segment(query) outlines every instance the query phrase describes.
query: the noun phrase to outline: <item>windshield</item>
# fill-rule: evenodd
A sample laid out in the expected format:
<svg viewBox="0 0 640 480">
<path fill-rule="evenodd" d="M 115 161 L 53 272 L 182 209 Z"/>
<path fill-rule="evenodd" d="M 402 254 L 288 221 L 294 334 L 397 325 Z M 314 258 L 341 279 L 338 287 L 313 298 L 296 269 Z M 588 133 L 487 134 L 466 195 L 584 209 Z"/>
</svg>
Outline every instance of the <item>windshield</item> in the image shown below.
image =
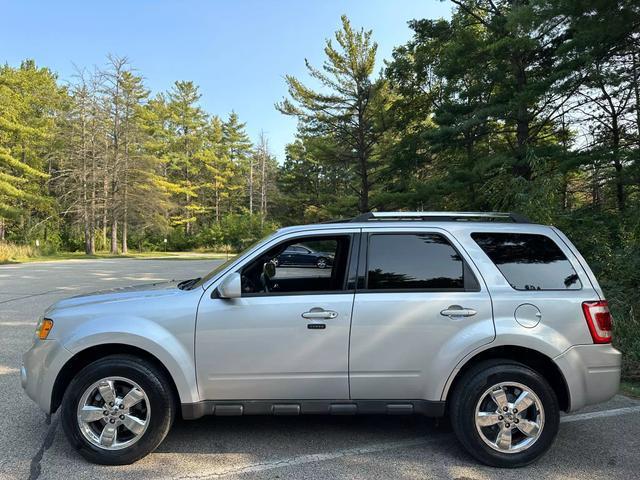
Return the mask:
<svg viewBox="0 0 640 480">
<path fill-rule="evenodd" d="M 195 282 L 188 287 L 189 290 L 197 288 L 202 286 L 222 271 L 239 258 L 243 256 L 248 252 L 258 245 L 269 240 L 272 235 L 267 237 L 259 240 L 255 242 L 248 247 L 240 253 L 230 258 L 223 263 L 219 265 L 206 275 Z"/>
</svg>

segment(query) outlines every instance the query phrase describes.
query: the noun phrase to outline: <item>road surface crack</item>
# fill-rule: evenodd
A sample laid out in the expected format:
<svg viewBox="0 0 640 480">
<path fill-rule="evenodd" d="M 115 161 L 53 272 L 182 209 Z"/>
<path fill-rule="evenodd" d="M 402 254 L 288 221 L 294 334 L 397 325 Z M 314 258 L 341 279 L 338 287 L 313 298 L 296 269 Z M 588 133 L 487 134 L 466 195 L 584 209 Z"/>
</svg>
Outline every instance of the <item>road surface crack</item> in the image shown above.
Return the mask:
<svg viewBox="0 0 640 480">
<path fill-rule="evenodd" d="M 54 440 L 59 422 L 59 416 L 56 416 L 56 418 L 52 420 L 46 433 L 41 447 L 31 459 L 29 480 L 36 480 L 40 476 L 41 470 L 41 461 L 46 450 L 50 448 Z"/>
</svg>

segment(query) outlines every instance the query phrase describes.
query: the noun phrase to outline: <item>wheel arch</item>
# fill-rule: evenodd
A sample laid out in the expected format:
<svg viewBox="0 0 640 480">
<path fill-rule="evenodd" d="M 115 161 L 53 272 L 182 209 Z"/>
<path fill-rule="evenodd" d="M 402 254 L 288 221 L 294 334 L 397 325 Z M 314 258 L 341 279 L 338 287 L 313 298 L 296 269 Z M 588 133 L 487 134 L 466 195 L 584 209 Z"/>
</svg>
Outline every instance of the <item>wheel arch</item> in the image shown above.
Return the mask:
<svg viewBox="0 0 640 480">
<path fill-rule="evenodd" d="M 174 377 L 164 364 L 154 355 L 148 351 L 134 345 L 118 343 L 109 343 L 91 346 L 78 352 L 66 362 L 62 368 L 58 373 L 51 394 L 50 413 L 54 413 L 60 406 L 66 390 L 74 376 L 83 368 L 92 362 L 104 357 L 116 354 L 124 354 L 133 356 L 139 358 L 148 362 L 157 368 L 166 378 L 172 391 L 174 399 L 179 403 L 181 398 Z M 180 410 L 178 403 L 176 410 L 178 413 Z"/>
<path fill-rule="evenodd" d="M 569 388 L 565 378 L 561 370 L 551 358 L 544 354 L 530 348 L 514 345 L 502 345 L 489 348 L 477 353 L 468 359 L 458 370 L 453 373 L 453 379 L 448 382 L 448 387 L 443 394 L 444 399 L 449 406 L 451 397 L 458 383 L 469 369 L 480 362 L 491 359 L 504 359 L 518 362 L 527 366 L 542 375 L 549 383 L 557 396 L 559 404 L 561 410 L 566 411 L 570 409 L 571 401 Z"/>
</svg>

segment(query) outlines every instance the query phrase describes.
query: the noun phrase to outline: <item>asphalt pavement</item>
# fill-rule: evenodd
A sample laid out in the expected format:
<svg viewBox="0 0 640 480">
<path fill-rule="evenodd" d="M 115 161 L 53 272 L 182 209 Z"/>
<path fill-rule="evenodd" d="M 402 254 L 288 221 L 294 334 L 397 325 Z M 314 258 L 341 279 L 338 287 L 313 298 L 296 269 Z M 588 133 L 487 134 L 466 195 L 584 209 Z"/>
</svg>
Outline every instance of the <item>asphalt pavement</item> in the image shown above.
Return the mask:
<svg viewBox="0 0 640 480">
<path fill-rule="evenodd" d="M 0 266 L 0 479 L 184 479 L 240 478 L 245 479 L 444 479 L 467 480 L 508 479 L 640 479 L 640 401 L 619 395 L 609 402 L 563 417 L 558 439 L 548 454 L 534 465 L 519 470 L 499 470 L 479 465 L 463 451 L 445 421 L 437 426 L 433 420 L 417 417 L 207 417 L 194 421 L 178 421 L 157 451 L 133 465 L 118 467 L 99 466 L 88 463 L 70 448 L 54 414 L 49 424 L 44 413 L 22 392 L 19 379 L 21 356 L 31 343 L 36 320 L 47 306 L 65 297 L 102 289 L 172 279 L 184 279 L 202 275 L 214 267 L 219 260 L 131 259 L 103 259 Z"/>
</svg>

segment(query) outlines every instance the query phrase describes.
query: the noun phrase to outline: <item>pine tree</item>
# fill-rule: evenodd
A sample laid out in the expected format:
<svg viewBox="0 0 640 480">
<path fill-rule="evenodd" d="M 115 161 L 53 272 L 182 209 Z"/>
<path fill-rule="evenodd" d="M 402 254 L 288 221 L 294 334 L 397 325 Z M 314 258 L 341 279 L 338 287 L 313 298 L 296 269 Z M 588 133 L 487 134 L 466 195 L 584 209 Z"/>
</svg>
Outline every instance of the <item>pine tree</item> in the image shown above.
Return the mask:
<svg viewBox="0 0 640 480">
<path fill-rule="evenodd" d="M 359 180 L 358 186 L 354 188 L 358 196 L 358 209 L 362 212 L 369 211 L 369 193 L 375 181 L 374 176 L 377 164 L 374 158 L 374 149 L 379 137 L 375 119 L 376 112 L 372 106 L 377 92 L 377 85 L 371 78 L 374 69 L 377 45 L 372 39 L 372 31 L 354 31 L 347 17 L 342 15 L 342 29 L 335 33 L 336 48 L 331 40 L 327 40 L 324 50 L 327 58 L 323 64 L 322 70 L 315 68 L 306 60 L 306 66 L 310 76 L 321 83 L 323 91 L 315 91 L 305 85 L 298 79 L 290 75 L 285 76 L 290 98 L 276 104 L 276 108 L 284 114 L 297 117 L 300 123 L 301 133 L 310 136 L 321 136 L 331 138 L 336 144 L 333 154 L 349 168 L 353 168 Z"/>
<path fill-rule="evenodd" d="M 205 112 L 197 105 L 201 96 L 196 85 L 192 82 L 184 81 L 177 81 L 167 96 L 167 108 L 169 115 L 168 127 L 171 133 L 168 170 L 169 176 L 174 182 L 180 186 L 180 197 L 176 201 L 180 208 L 173 218 L 174 224 L 183 225 L 187 236 L 192 233 L 192 227 L 198 215 L 205 213 L 204 207 L 198 200 L 198 169 L 196 154 L 202 147 L 207 119 Z"/>
<path fill-rule="evenodd" d="M 253 195 L 253 160 L 251 154 L 252 144 L 245 129 L 245 123 L 240 122 L 238 115 L 232 111 L 229 116 L 226 122 L 223 123 L 222 130 L 223 134 L 222 139 L 225 150 L 237 173 L 234 178 L 230 193 L 227 211 L 232 212 L 235 206 L 240 206 L 243 202 L 249 211 L 252 211 Z"/>
<path fill-rule="evenodd" d="M 229 150 L 224 143 L 223 124 L 219 117 L 213 115 L 207 128 L 204 146 L 199 155 L 199 160 L 203 170 L 201 175 L 202 181 L 200 186 L 201 194 L 204 198 L 209 211 L 213 211 L 215 222 L 220 222 L 224 202 L 229 199 L 233 189 L 232 182 L 237 173 L 229 154 Z"/>
<path fill-rule="evenodd" d="M 48 197 L 45 182 L 49 175 L 49 162 L 56 152 L 55 135 L 57 117 L 65 105 L 66 95 L 64 89 L 58 86 L 56 77 L 48 68 L 38 68 L 33 60 L 26 60 L 17 69 L 6 65 L 0 67 L 0 240 L 4 239 L 7 231 L 10 227 L 22 231 L 23 237 L 38 224 L 45 222 L 49 218 L 54 207 L 52 200 Z M 35 219 L 42 215 L 47 215 L 39 222 Z"/>
</svg>

